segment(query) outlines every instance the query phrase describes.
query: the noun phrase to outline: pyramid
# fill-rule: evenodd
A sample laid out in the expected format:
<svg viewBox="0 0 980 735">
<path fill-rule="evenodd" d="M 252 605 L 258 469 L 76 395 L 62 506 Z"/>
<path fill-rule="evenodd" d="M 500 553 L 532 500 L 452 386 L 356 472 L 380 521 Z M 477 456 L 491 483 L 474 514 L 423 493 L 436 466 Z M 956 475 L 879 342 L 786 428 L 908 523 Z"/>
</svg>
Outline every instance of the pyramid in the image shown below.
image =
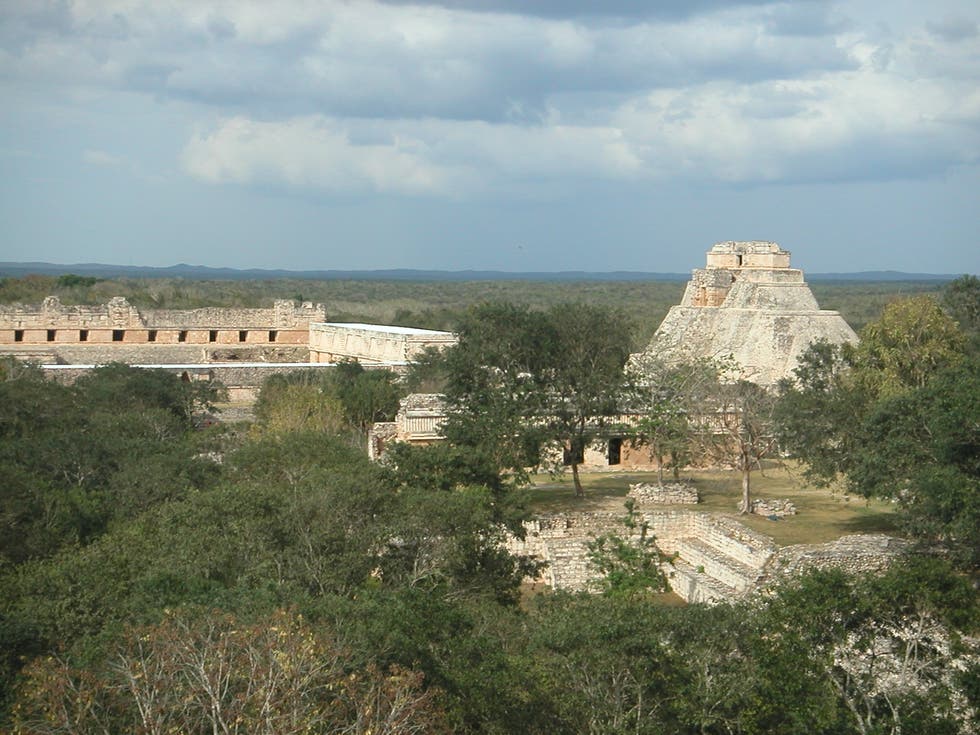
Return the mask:
<svg viewBox="0 0 980 735">
<path fill-rule="evenodd" d="M 792 377 L 801 356 L 812 342 L 823 340 L 833 343 L 857 342 L 857 335 L 836 311 L 821 310 L 804 279 L 802 270 L 790 268 L 790 253 L 771 241 L 726 241 L 714 245 L 708 253 L 706 267 L 694 270 L 680 305 L 672 307 L 644 352 L 633 355 L 631 363 L 641 369 L 651 359 L 672 363 L 707 358 L 735 358 L 741 378 L 769 387 L 785 377 Z"/>
</svg>

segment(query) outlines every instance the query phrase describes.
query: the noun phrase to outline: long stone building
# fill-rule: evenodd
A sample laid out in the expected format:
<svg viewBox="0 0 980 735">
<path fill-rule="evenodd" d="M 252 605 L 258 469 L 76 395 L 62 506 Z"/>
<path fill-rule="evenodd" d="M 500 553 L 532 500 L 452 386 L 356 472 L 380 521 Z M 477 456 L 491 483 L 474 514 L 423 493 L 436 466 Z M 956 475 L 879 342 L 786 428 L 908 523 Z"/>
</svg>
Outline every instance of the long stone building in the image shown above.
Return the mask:
<svg viewBox="0 0 980 735">
<path fill-rule="evenodd" d="M 803 353 L 814 341 L 823 340 L 835 344 L 858 341 L 856 334 L 837 311 L 821 310 L 800 270 L 790 267 L 790 254 L 771 241 L 727 242 L 716 243 L 707 254 L 706 268 L 694 270 L 680 304 L 671 308 L 646 350 L 633 356 L 630 363 L 640 367 L 649 358 L 670 362 L 702 358 L 734 358 L 744 379 L 766 386 L 774 386 L 780 379 L 791 377 Z"/>
<path fill-rule="evenodd" d="M 322 304 L 279 300 L 270 308 L 205 308 L 186 310 L 138 309 L 121 296 L 101 305 L 64 306 L 57 297 L 48 297 L 41 305 L 0 305 L 0 354 L 35 363 L 66 381 L 97 365 L 112 362 L 172 370 L 187 379 L 220 380 L 227 386 L 233 399 L 250 400 L 268 375 L 303 368 L 327 368 L 340 360 L 356 360 L 367 367 L 388 367 L 399 370 L 427 347 L 444 347 L 456 342 L 453 333 L 383 325 L 328 323 L 326 309 Z"/>
</svg>

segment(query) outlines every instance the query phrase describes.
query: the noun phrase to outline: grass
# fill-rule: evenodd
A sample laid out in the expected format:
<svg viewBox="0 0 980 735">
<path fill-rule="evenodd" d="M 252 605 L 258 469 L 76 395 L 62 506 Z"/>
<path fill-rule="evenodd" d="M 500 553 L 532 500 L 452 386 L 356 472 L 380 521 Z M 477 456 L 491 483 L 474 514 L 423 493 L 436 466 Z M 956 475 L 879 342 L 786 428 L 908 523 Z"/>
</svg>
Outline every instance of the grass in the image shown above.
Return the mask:
<svg viewBox="0 0 980 735">
<path fill-rule="evenodd" d="M 701 497 L 700 504 L 680 507 L 728 515 L 772 538 L 778 546 L 827 542 L 848 534 L 865 533 L 897 534 L 897 519 L 892 505 L 881 501 L 870 501 L 826 488 L 817 488 L 807 483 L 795 466 L 788 464 L 766 468 L 764 473 L 754 472 L 752 476 L 753 497 L 789 499 L 797 506 L 798 514 L 775 521 L 757 515 L 738 515 L 737 508 L 741 493 L 740 475 L 734 471 L 704 470 L 684 472 L 681 479 L 693 482 Z M 555 479 L 547 475 L 539 475 L 526 493 L 526 499 L 533 512 L 567 512 L 589 510 L 621 510 L 630 484 L 640 482 L 657 482 L 657 472 L 582 473 L 587 497 L 576 499 L 570 475 Z"/>
</svg>

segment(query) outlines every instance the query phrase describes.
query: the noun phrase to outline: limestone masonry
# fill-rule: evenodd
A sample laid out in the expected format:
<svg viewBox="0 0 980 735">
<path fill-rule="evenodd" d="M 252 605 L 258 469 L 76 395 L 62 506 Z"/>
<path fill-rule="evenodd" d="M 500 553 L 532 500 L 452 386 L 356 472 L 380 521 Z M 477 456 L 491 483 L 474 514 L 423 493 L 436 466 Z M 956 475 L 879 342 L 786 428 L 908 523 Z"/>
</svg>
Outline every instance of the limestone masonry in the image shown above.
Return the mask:
<svg viewBox="0 0 980 735">
<path fill-rule="evenodd" d="M 709 603 L 730 602 L 754 593 L 764 592 L 785 579 L 809 569 L 839 568 L 852 573 L 880 572 L 908 547 L 907 541 L 879 535 L 854 535 L 824 544 L 791 546 L 780 549 L 767 537 L 730 518 L 686 509 L 646 509 L 638 510 L 636 520 L 646 526 L 666 560 L 662 564 L 670 589 L 686 601 Z M 508 536 L 506 546 L 510 552 L 529 556 L 546 563 L 538 580 L 555 589 L 577 591 L 594 589 L 599 574 L 589 560 L 588 543 L 598 536 L 613 533 L 636 541 L 639 537 L 636 528 L 631 531 L 623 525 L 623 514 L 608 511 L 544 514 L 525 523 L 525 539 Z"/>
<path fill-rule="evenodd" d="M 339 360 L 357 360 L 367 367 L 389 367 L 398 370 L 427 347 L 444 347 L 455 342 L 453 333 L 382 325 L 327 323 L 325 305 L 277 299 L 271 309 L 239 308 L 204 308 L 188 310 L 138 309 L 119 296 L 102 305 L 64 306 L 57 297 L 48 297 L 41 305 L 0 305 L 0 354 L 41 364 L 59 380 L 68 381 L 99 364 L 121 362 L 140 367 L 162 368 L 180 373 L 185 379 L 219 380 L 228 388 L 232 400 L 253 400 L 264 379 L 271 374 L 304 368 L 326 368 Z"/>
<path fill-rule="evenodd" d="M 707 255 L 706 268 L 694 270 L 680 305 L 672 307 L 646 350 L 633 356 L 630 362 L 641 369 L 647 358 L 657 358 L 672 362 L 703 358 L 734 358 L 741 370 L 741 377 L 764 386 L 772 386 L 785 377 L 791 377 L 801 355 L 814 341 L 825 340 L 834 344 L 857 341 L 857 335 L 837 312 L 820 309 L 800 270 L 790 268 L 790 253 L 772 242 L 754 241 L 744 242 L 728 241 L 714 245 Z"/>
</svg>

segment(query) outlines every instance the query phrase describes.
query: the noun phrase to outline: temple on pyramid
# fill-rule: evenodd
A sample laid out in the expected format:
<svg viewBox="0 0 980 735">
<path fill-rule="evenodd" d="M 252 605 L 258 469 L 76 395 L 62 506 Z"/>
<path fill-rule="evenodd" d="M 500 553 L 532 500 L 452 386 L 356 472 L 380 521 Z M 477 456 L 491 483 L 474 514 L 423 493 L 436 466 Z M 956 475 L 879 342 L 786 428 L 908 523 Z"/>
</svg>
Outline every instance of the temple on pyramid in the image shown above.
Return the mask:
<svg viewBox="0 0 980 735">
<path fill-rule="evenodd" d="M 771 241 L 728 241 L 715 244 L 707 254 L 706 268 L 694 269 L 680 305 L 672 307 L 644 352 L 633 355 L 632 364 L 639 368 L 651 358 L 670 363 L 702 358 L 734 358 L 740 371 L 740 377 L 764 386 L 772 386 L 785 377 L 791 377 L 801 355 L 814 341 L 823 340 L 832 343 L 857 342 L 857 335 L 836 311 L 821 310 L 804 279 L 802 270 L 790 268 L 790 253 Z"/>
</svg>

